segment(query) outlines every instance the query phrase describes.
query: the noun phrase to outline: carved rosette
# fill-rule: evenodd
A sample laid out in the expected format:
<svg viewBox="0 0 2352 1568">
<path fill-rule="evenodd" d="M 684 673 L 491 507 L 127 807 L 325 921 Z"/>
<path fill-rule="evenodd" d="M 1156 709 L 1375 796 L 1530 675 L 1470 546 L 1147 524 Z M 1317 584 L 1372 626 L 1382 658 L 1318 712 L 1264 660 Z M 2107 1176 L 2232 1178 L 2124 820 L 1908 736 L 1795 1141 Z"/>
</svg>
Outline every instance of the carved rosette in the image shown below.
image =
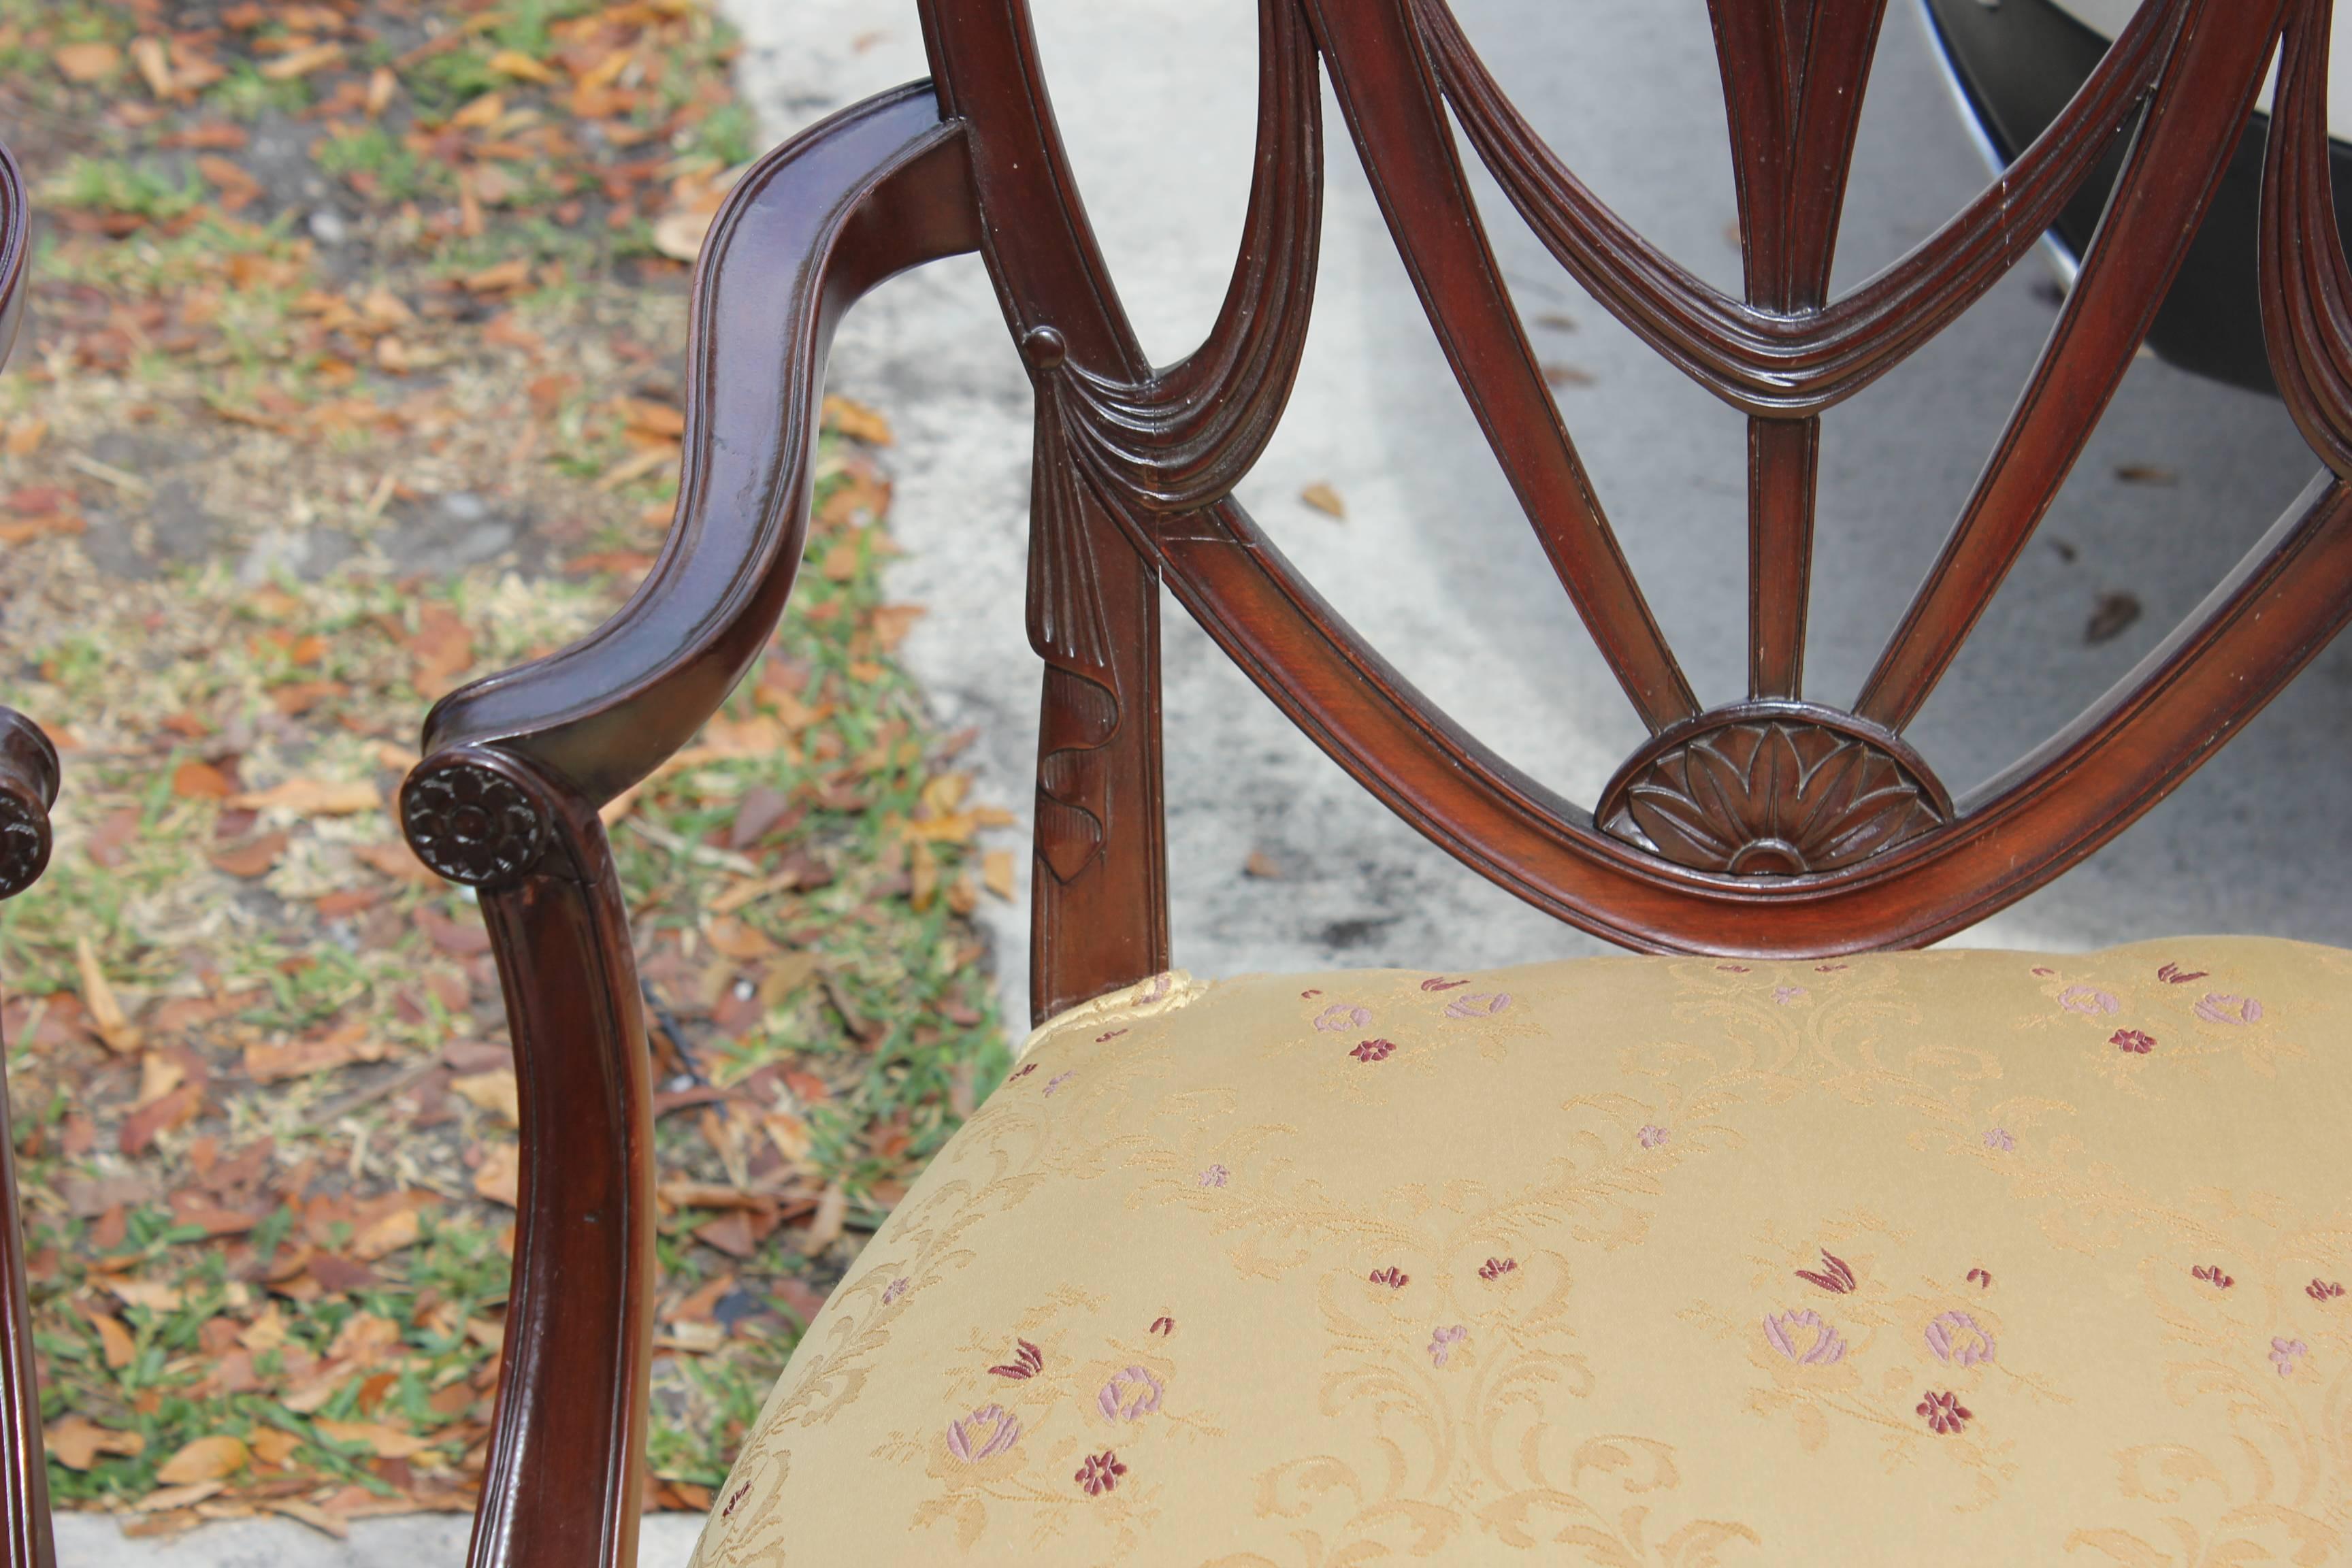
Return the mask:
<svg viewBox="0 0 2352 1568">
<path fill-rule="evenodd" d="M 539 861 L 549 838 L 549 824 L 541 805 L 513 779 L 482 763 L 460 757 L 430 760 L 411 775 L 401 795 L 402 828 L 419 858 L 432 870 L 451 880 L 485 889 L 501 888 L 522 879 Z"/>
<path fill-rule="evenodd" d="M 47 815 L 35 799 L 14 789 L 0 789 L 0 899 L 11 898 L 33 886 L 46 868 L 51 850 L 51 831 Z"/>
<path fill-rule="evenodd" d="M 1918 754 L 1894 733 L 1840 711 L 1797 701 L 1749 701 L 1703 714 L 1655 735 L 1612 779 L 1593 815 L 1605 832 L 1678 865 L 1705 871 L 1750 876 L 1802 876 L 1850 867 L 1920 837 L 1953 819 L 1950 797 Z"/>
<path fill-rule="evenodd" d="M 52 836 L 48 809 L 58 794 L 59 769 L 56 750 L 36 723 L 13 710 L 0 706 L 0 899 L 11 898 L 32 887 L 46 868 L 51 853 Z"/>
</svg>

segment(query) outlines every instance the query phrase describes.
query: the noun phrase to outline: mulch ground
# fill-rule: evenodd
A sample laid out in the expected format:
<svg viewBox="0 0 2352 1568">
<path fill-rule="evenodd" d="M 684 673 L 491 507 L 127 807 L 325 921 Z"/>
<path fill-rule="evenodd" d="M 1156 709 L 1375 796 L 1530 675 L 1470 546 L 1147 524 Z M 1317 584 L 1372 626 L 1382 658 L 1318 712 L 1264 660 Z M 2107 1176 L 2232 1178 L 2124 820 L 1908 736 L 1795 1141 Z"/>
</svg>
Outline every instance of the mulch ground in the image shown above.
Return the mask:
<svg viewBox="0 0 2352 1568">
<path fill-rule="evenodd" d="M 128 1511 L 142 1532 L 272 1511 L 337 1532 L 367 1514 L 470 1506 L 482 1466 L 512 1239 L 516 1088 L 495 975 L 475 911 L 409 856 L 386 810 L 430 700 L 593 627 L 643 574 L 668 521 L 678 447 L 686 263 L 729 183 L 754 151 L 727 75 L 732 41 L 698 0 L 465 3 L 0 0 L 0 132 L 25 163 L 40 226 L 26 329 L 0 391 L 0 629 L 8 702 L 44 723 L 65 757 L 55 860 L 40 887 L 0 910 L 0 971 L 54 1490 L 65 1506 Z M 878 411 L 830 403 L 808 566 L 773 647 L 688 753 L 607 815 L 636 929 L 660 1089 L 661 1289 L 649 1503 L 703 1508 L 802 1325 L 923 1161 L 1004 1068 L 973 906 L 1012 889 L 1012 866 L 892 652 L 920 609 L 884 601 L 889 427 Z"/>
</svg>

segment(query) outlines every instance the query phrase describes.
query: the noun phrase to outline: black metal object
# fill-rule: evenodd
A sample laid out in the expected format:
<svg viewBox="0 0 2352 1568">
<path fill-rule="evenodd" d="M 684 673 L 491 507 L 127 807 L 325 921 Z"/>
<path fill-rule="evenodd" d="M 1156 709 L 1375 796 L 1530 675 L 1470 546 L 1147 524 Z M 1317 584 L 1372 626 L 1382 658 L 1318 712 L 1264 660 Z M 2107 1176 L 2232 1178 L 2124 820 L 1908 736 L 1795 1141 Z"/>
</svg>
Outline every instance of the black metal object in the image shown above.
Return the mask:
<svg viewBox="0 0 2352 1568">
<path fill-rule="evenodd" d="M 1944 63 L 1991 153 L 2005 166 L 2052 121 L 2103 56 L 2109 41 L 2047 0 L 1921 0 Z M 2256 223 L 2269 115 L 2253 114 L 2210 210 L 2148 332 L 2147 344 L 2159 357 L 2183 369 L 2250 390 L 2276 393 L 2264 348 L 2258 302 Z M 2053 238 L 2070 262 L 2084 253 L 2098 223 L 2134 128 L 2128 126 L 2053 226 Z M 2339 215 L 2352 213 L 2352 147 L 2336 141 L 2330 145 L 2330 173 Z"/>
</svg>

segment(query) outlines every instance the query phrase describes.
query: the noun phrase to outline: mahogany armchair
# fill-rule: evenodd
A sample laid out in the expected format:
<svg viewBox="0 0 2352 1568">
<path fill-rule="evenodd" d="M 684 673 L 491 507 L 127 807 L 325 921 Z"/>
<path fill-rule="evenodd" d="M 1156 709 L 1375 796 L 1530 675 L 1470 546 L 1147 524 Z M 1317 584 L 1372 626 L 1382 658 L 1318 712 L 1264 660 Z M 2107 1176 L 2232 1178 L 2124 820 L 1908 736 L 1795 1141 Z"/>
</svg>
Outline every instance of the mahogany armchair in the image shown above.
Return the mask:
<svg viewBox="0 0 2352 1568">
<path fill-rule="evenodd" d="M 713 1510 L 701 1561 L 1349 1563 L 1391 1555 L 1622 1563 L 2344 1562 L 2352 1552 L 2352 1217 L 2342 1143 L 2352 1089 L 2352 954 L 2211 937 L 2084 956 L 1911 952 L 2022 897 L 2112 838 L 2226 742 L 2352 616 L 2352 289 L 2326 172 L 2326 0 L 2147 0 L 2071 104 L 1995 184 L 1893 267 L 1837 299 L 1828 289 L 1846 171 L 1885 0 L 1710 0 L 1737 168 L 1745 297 L 1717 293 L 1632 231 L 1530 131 L 1440 0 L 1262 0 L 1257 149 L 1242 249 L 1221 314 L 1196 353 L 1154 369 L 1128 327 L 1058 141 L 1023 0 L 920 0 L 934 77 L 848 109 L 773 152 L 741 180 L 709 235 L 694 283 L 684 470 L 671 538 L 638 595 L 582 643 L 436 706 L 399 810 L 425 864 L 480 890 L 517 1045 L 526 1156 L 506 1364 L 473 1561 L 625 1566 L 634 1554 L 653 1267 L 646 1058 L 625 920 L 596 809 L 683 746 L 761 651 L 797 569 L 826 343 L 858 296 L 902 268 L 979 249 L 1037 393 L 1028 630 L 1045 668 L 1035 824 L 1033 1036 L 1014 1070 L 916 1186 L 812 1326 Z M 1561 798 L 1448 721 L 1322 601 L 1230 497 L 1280 419 L 1315 284 L 1327 79 L 1448 359 L 1562 584 L 1651 733 L 1590 809 Z M 2124 374 L 2245 126 L 2275 47 L 2281 62 L 2262 194 L 2260 289 L 2273 377 L 2323 468 L 2297 504 L 2126 679 L 2000 775 L 1957 795 L 1902 736 L 2030 538 Z M 1156 660 L 1162 584 L 1295 721 L 1365 786 L 1468 866 L 1555 916 L 1645 953 L 1482 976 L 1393 972 L 1197 982 L 1171 970 Z M 1802 684 L 1821 417 L 1923 345 L 2022 258 L 2120 136 L 2127 152 L 2095 239 L 1983 475 L 1866 681 L 1842 705 Z M 1455 127 L 1563 268 L 1667 361 L 1749 418 L 1748 694 L 1703 707 L 1643 601 L 1524 335 L 1470 196 Z M 37 1531 L 38 1469 L 6 1430 L 18 1540 Z"/>
</svg>

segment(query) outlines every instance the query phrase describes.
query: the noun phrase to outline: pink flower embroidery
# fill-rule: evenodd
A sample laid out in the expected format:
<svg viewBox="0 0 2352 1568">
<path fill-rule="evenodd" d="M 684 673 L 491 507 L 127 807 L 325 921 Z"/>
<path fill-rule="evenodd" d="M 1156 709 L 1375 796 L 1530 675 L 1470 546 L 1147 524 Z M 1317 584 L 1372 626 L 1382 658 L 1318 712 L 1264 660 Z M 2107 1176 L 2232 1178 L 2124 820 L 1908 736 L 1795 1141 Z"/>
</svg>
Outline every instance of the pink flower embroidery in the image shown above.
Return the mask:
<svg viewBox="0 0 2352 1568">
<path fill-rule="evenodd" d="M 1164 1315 L 1154 1320 L 1149 1331 L 1154 1335 L 1165 1338 L 1172 1335 L 1175 1326 L 1173 1318 Z"/>
<path fill-rule="evenodd" d="M 2059 1005 L 2069 1011 L 2093 1016 L 2114 1014 L 2119 1010 L 2120 1003 L 2113 994 L 2089 985 L 2078 984 L 2064 989 L 2058 997 Z"/>
<path fill-rule="evenodd" d="M 946 1447 L 952 1457 L 962 1464 L 976 1464 L 1008 1451 L 1018 1440 L 1022 1431 L 1017 1420 L 999 1405 L 992 1404 L 973 1410 L 967 1417 L 950 1421 L 946 1433 Z"/>
<path fill-rule="evenodd" d="M 2138 1029 L 2119 1029 L 2110 1038 L 2110 1043 L 2125 1053 L 2148 1055 L 2157 1043 L 2154 1037 Z"/>
<path fill-rule="evenodd" d="M 2013 1152 L 2016 1146 L 2015 1138 L 2004 1128 L 1996 1126 L 1987 1131 L 1983 1135 L 1983 1143 L 1987 1148 L 2001 1152 Z"/>
<path fill-rule="evenodd" d="M 1848 1344 L 1819 1313 L 1807 1310 L 1767 1315 L 1762 1322 L 1767 1342 L 1784 1357 L 1796 1364 L 1809 1366 L 1833 1365 L 1844 1359 Z"/>
<path fill-rule="evenodd" d="M 1455 1324 L 1435 1328 L 1428 1351 L 1433 1364 L 1441 1368 L 1446 1365 L 1453 1349 L 1467 1338 L 1466 1325 Z"/>
<path fill-rule="evenodd" d="M 1387 1286 L 1392 1289 L 1402 1289 L 1409 1281 L 1410 1277 L 1391 1266 L 1371 1272 L 1368 1277 L 1370 1282 Z"/>
<path fill-rule="evenodd" d="M 886 1288 L 881 1298 L 881 1305 L 889 1306 L 905 1294 L 911 1283 L 908 1277 L 899 1277 L 893 1279 Z"/>
<path fill-rule="evenodd" d="M 1012 1362 L 992 1366 L 988 1370 L 991 1374 L 1015 1380 L 1024 1380 L 1035 1376 L 1042 1369 L 1042 1352 L 1037 1346 L 1024 1339 L 1016 1339 L 1017 1355 Z"/>
<path fill-rule="evenodd" d="M 2031 969 L 2031 973 L 2039 977 L 2052 977 L 2057 973 L 2053 969 L 2042 966 L 2035 966 Z"/>
<path fill-rule="evenodd" d="M 1958 1403 L 1956 1395 L 1948 1392 L 1929 1392 L 1916 1406 L 1917 1413 L 1925 1418 L 1930 1429 L 1940 1435 L 1953 1435 L 1960 1432 L 1968 1420 L 1972 1419 L 1972 1412 Z"/>
<path fill-rule="evenodd" d="M 1995 1339 L 1968 1312 L 1948 1310 L 1931 1321 L 1924 1333 L 1928 1347 L 1940 1361 L 1967 1367 L 1995 1360 Z"/>
<path fill-rule="evenodd" d="M 1517 1266 L 1515 1258 L 1498 1258 L 1490 1257 L 1481 1267 L 1478 1272 L 1481 1279 L 1492 1283 L 1506 1274 L 1515 1271 Z"/>
<path fill-rule="evenodd" d="M 1121 1037 L 1129 1031 L 1125 1028 L 1118 1028 L 1105 1033 L 1097 1037 L 1095 1043 L 1105 1043 Z"/>
<path fill-rule="evenodd" d="M 2309 1347 L 2304 1341 L 2273 1337 L 2270 1357 L 2281 1377 L 2292 1376 L 2299 1370 L 2302 1359 L 2309 1353 Z"/>
<path fill-rule="evenodd" d="M 2194 1011 L 2200 1018 L 2211 1023 L 2231 1026 L 2243 1026 L 2261 1021 L 2264 1011 L 2259 1001 L 2250 997 L 2232 994 L 2207 994 L 2195 1005 Z"/>
<path fill-rule="evenodd" d="M 1118 1459 L 1115 1451 L 1107 1450 L 1102 1453 L 1087 1457 L 1074 1479 L 1091 1496 L 1097 1496 L 1114 1489 L 1118 1478 L 1127 1473 L 1127 1467 Z"/>
<path fill-rule="evenodd" d="M 2209 972 L 2202 971 L 2184 972 L 2175 963 L 2168 963 L 2159 967 L 2157 973 L 2159 979 L 2168 984 L 2180 984 L 2208 977 Z"/>
<path fill-rule="evenodd" d="M 1145 1367 L 1131 1365 L 1111 1377 L 1098 1392 L 1097 1405 L 1106 1419 L 1133 1422 L 1160 1408 L 1163 1387 L 1160 1381 Z"/>
<path fill-rule="evenodd" d="M 2217 1289 L 2225 1290 L 2233 1287 L 2235 1279 L 2224 1272 L 2220 1266 L 2199 1265 L 2192 1268 L 2192 1276 L 2198 1279 L 2210 1284 Z"/>
<path fill-rule="evenodd" d="M 1036 1063 L 1031 1062 L 1021 1066 L 1009 1076 L 1007 1082 L 1015 1081 L 1029 1075 L 1036 1070 Z"/>
<path fill-rule="evenodd" d="M 1990 1271 L 1979 1268 L 1972 1268 L 1966 1276 L 1968 1282 L 1977 1285 L 1980 1289 L 1990 1289 L 1994 1282 Z"/>
<path fill-rule="evenodd" d="M 1513 999 L 1508 993 L 1470 994 L 1454 999 L 1447 1004 L 1444 1011 L 1446 1017 L 1465 1020 L 1490 1017 L 1501 1014 L 1512 1005 Z"/>
<path fill-rule="evenodd" d="M 1822 1250 L 1821 1255 L 1825 1268 L 1820 1271 L 1795 1269 L 1796 1277 L 1820 1288 L 1839 1294 L 1852 1293 L 1857 1287 L 1856 1278 L 1843 1260 Z"/>
<path fill-rule="evenodd" d="M 1734 973 L 1751 973 L 1750 966 L 1733 963 L 1718 963 L 1714 967 L 1719 972 Z"/>
<path fill-rule="evenodd" d="M 2345 1296 L 2347 1288 L 2339 1282 L 2326 1281 L 2315 1277 L 2305 1288 L 2306 1294 L 2315 1300 L 2323 1302 Z"/>
<path fill-rule="evenodd" d="M 1348 1033 L 1368 1026 L 1371 1021 L 1371 1013 L 1364 1007 L 1333 1003 L 1314 1020 L 1314 1027 L 1323 1032 Z"/>
<path fill-rule="evenodd" d="M 1043 1091 L 1045 1096 L 1050 1097 L 1067 1082 L 1076 1076 L 1074 1068 L 1059 1074 L 1047 1081 Z"/>
<path fill-rule="evenodd" d="M 1814 966 L 1816 973 L 1828 973 L 1842 972 L 1852 967 L 1849 963 L 1819 963 Z"/>
<path fill-rule="evenodd" d="M 1801 986 L 1782 985 L 1776 986 L 1772 994 L 1776 1004 L 1785 1006 L 1804 999 L 1809 994 L 1806 988 Z"/>
<path fill-rule="evenodd" d="M 1654 1149 L 1667 1143 L 1670 1134 L 1664 1128 L 1653 1124 L 1645 1124 L 1637 1130 L 1637 1141 L 1644 1149 Z"/>
<path fill-rule="evenodd" d="M 747 1482 L 732 1493 L 721 1510 L 722 1519 L 731 1518 L 736 1509 L 748 1495 L 751 1489 Z"/>
<path fill-rule="evenodd" d="M 1199 1172 L 1198 1182 L 1202 1188 L 1222 1188 L 1227 1185 L 1230 1179 L 1230 1171 L 1221 1163 L 1213 1163 Z"/>
<path fill-rule="evenodd" d="M 1420 989 L 1425 993 L 1436 993 L 1458 988 L 1471 983 L 1465 979 L 1448 979 L 1443 976 L 1438 976 L 1425 979 L 1420 983 Z"/>
<path fill-rule="evenodd" d="M 1350 1050 L 1349 1055 L 1359 1060 L 1367 1063 L 1374 1063 L 1384 1059 L 1393 1053 L 1395 1047 L 1391 1042 L 1384 1038 L 1372 1038 L 1361 1041 Z"/>
</svg>

